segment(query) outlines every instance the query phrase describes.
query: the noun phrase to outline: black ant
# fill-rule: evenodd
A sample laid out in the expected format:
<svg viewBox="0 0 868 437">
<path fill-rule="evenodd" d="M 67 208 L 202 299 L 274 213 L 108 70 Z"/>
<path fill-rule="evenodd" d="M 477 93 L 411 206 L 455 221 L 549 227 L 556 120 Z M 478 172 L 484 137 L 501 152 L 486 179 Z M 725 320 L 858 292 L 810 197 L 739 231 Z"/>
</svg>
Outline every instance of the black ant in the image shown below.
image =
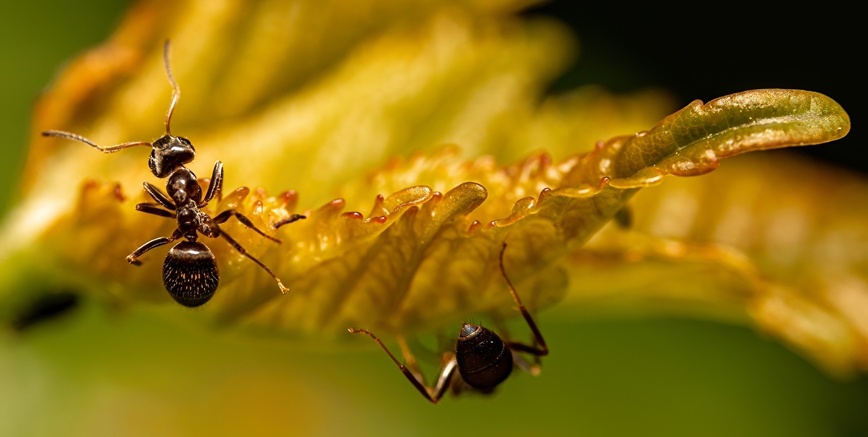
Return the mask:
<svg viewBox="0 0 868 437">
<path fill-rule="evenodd" d="M 530 365 L 517 353 L 522 352 L 533 355 L 536 359 L 548 355 L 549 350 L 540 332 L 531 316 L 522 303 L 506 273 L 503 261 L 506 244 L 504 244 L 500 254 L 499 264 L 502 275 L 518 308 L 535 337 L 533 345 L 507 341 L 506 343 L 494 332 L 484 327 L 467 323 L 463 323 L 458 335 L 454 352 L 443 355 L 448 358 L 440 371 L 440 375 L 434 387 L 427 386 L 414 358 L 405 344 L 401 343 L 402 351 L 407 364 L 402 364 L 376 335 L 365 329 L 350 328 L 348 332 L 365 334 L 377 342 L 416 389 L 432 403 L 437 403 L 450 385 L 457 394 L 465 386 L 485 394 L 492 393 L 497 386 L 508 378 L 515 366 L 519 366 L 534 374 L 538 373 L 538 365 Z M 459 379 L 453 378 L 457 367 Z"/>
<path fill-rule="evenodd" d="M 167 178 L 166 194 L 153 184 L 144 182 L 144 191 L 157 203 L 138 203 L 135 210 L 163 217 L 177 219 L 177 227 L 170 237 L 159 237 L 143 244 L 126 258 L 130 264 L 140 265 L 139 257 L 152 249 L 182 238 L 187 239 L 173 246 L 166 256 L 163 267 L 163 282 L 166 289 L 177 302 L 188 307 L 200 306 L 210 300 L 218 287 L 219 277 L 215 256 L 208 247 L 197 240 L 198 233 L 210 238 L 222 237 L 235 249 L 258 265 L 272 276 L 282 293 L 288 291 L 279 278 L 266 266 L 249 253 L 236 241 L 220 229 L 219 225 L 234 217 L 244 225 L 266 238 L 277 243 L 281 241 L 262 232 L 246 217 L 233 209 L 224 211 L 212 218 L 201 210 L 216 196 L 220 201 L 223 181 L 223 164 L 219 160 L 215 163 L 209 185 L 203 196 L 203 189 L 194 173 L 184 166 L 195 158 L 195 149 L 188 139 L 170 134 L 170 123 L 173 112 L 180 96 L 180 90 L 172 74 L 169 59 L 170 43 L 166 40 L 163 53 L 166 74 L 173 89 L 172 97 L 165 120 L 165 134 L 153 142 L 136 141 L 105 147 L 100 146 L 80 135 L 63 131 L 51 130 L 42 132 L 43 136 L 60 137 L 85 143 L 104 153 L 112 153 L 135 146 L 147 146 L 152 148 L 148 162 L 150 170 L 158 178 Z M 290 223 L 306 216 L 295 214 L 282 221 L 281 225 Z"/>
</svg>

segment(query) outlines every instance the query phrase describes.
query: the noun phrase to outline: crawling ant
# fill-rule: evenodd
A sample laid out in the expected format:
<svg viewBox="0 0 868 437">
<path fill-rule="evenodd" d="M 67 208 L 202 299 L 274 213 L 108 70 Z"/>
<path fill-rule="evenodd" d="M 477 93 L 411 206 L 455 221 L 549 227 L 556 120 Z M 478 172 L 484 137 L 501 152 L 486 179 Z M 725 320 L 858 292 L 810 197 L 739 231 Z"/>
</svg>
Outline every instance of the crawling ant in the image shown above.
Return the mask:
<svg viewBox="0 0 868 437">
<path fill-rule="evenodd" d="M 549 350 L 540 332 L 531 316 L 522 303 L 506 273 L 503 261 L 506 243 L 500 253 L 499 264 L 502 275 L 518 308 L 535 337 L 533 345 L 508 341 L 504 342 L 496 333 L 484 327 L 467 323 L 463 323 L 458 335 L 454 352 L 443 355 L 449 358 L 440 370 L 440 374 L 435 386 L 431 388 L 425 384 L 424 379 L 406 345 L 402 342 L 402 352 L 408 364 L 402 364 L 378 337 L 366 329 L 350 328 L 348 332 L 365 334 L 377 342 L 416 389 L 432 403 L 437 403 L 450 386 L 457 394 L 464 386 L 487 395 L 492 393 L 497 386 L 508 378 L 515 366 L 519 366 L 534 374 L 538 373 L 538 364 L 530 365 L 517 353 L 524 352 L 538 358 L 548 355 Z M 459 375 L 456 380 L 455 375 L 456 368 Z"/>
<path fill-rule="evenodd" d="M 223 164 L 219 160 L 215 163 L 209 185 L 203 196 L 203 189 L 194 173 L 184 165 L 195 159 L 195 149 L 188 139 L 170 134 L 170 123 L 173 112 L 180 96 L 180 89 L 172 75 L 169 59 L 170 43 L 166 40 L 163 53 L 165 70 L 173 90 L 172 97 L 165 120 L 165 134 L 153 142 L 136 141 L 103 147 L 80 135 L 63 131 L 51 130 L 42 132 L 43 136 L 59 137 L 85 143 L 104 153 L 112 153 L 135 146 L 147 146 L 152 148 L 148 162 L 150 170 L 158 178 L 167 178 L 166 194 L 153 184 L 144 182 L 144 191 L 155 201 L 136 204 L 137 211 L 177 220 L 177 227 L 171 236 L 156 238 L 143 244 L 126 258 L 130 264 L 140 265 L 139 257 L 151 250 L 179 239 L 184 239 L 169 250 L 163 265 L 163 283 L 169 294 L 179 303 L 188 307 L 197 307 L 209 301 L 217 289 L 219 277 L 215 256 L 207 246 L 197 240 L 198 233 L 210 238 L 222 237 L 235 249 L 265 270 L 276 281 L 281 293 L 288 290 L 271 270 L 248 252 L 218 226 L 233 217 L 244 225 L 266 238 L 277 243 L 282 241 L 266 234 L 255 226 L 249 219 L 234 209 L 229 209 L 211 217 L 202 210 L 216 196 L 218 203 L 221 197 L 223 178 Z M 279 224 L 287 224 L 306 217 L 294 214 Z"/>
</svg>

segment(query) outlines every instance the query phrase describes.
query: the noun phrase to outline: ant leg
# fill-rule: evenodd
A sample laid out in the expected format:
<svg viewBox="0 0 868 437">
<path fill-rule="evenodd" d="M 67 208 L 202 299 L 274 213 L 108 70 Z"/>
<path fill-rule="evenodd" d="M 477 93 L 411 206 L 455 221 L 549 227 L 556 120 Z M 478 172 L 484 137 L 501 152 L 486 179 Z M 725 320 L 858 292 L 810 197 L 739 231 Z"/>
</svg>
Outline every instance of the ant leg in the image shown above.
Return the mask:
<svg viewBox="0 0 868 437">
<path fill-rule="evenodd" d="M 80 135 L 68 132 L 56 130 L 47 130 L 42 132 L 42 136 L 57 137 L 64 138 L 80 142 L 87 144 L 104 153 L 113 153 L 130 147 L 141 146 L 145 146 L 152 147 L 152 143 L 144 141 L 138 141 L 128 142 L 116 145 L 104 147 L 96 144 L 90 140 Z"/>
<path fill-rule="evenodd" d="M 235 216 L 237 220 L 247 227 L 253 230 L 262 236 L 273 241 L 277 243 L 282 243 L 279 239 L 270 236 L 266 234 L 255 226 L 248 218 L 234 210 L 235 209 L 231 209 L 222 212 L 213 218 L 212 220 L 218 224 L 221 224 L 227 221 L 230 217 Z"/>
<path fill-rule="evenodd" d="M 452 367 L 457 366 L 457 362 L 453 354 L 446 353 L 444 357 L 449 356 L 449 360 L 445 360 L 444 368 L 441 371 L 438 379 L 433 389 L 429 389 L 433 399 L 439 400 L 450 385 L 451 379 L 451 375 L 454 370 Z M 427 387 L 425 383 L 425 379 L 414 355 L 411 351 L 408 344 L 403 336 L 396 336 L 404 361 L 404 366 L 414 375 L 415 379 Z"/>
<path fill-rule="evenodd" d="M 218 160 L 215 163 L 209 185 L 204 198 L 197 207 L 202 208 L 213 199 L 216 194 L 218 204 L 222 199 L 223 171 L 222 162 Z"/>
<path fill-rule="evenodd" d="M 506 283 L 513 298 L 517 304 L 518 308 L 532 332 L 534 337 L 534 345 L 527 345 L 522 343 L 512 342 L 506 342 L 510 349 L 521 351 L 537 356 L 546 356 L 549 352 L 548 348 L 542 335 L 533 319 L 521 301 L 513 285 L 509 279 L 504 266 L 504 254 L 507 246 L 505 242 L 500 253 L 499 264 L 502 275 Z"/>
<path fill-rule="evenodd" d="M 513 343 L 507 340 L 511 337 L 507 328 L 498 317 L 495 326 L 498 328 L 494 331 L 500 335 L 504 342 L 511 351 L 513 357 L 514 365 L 523 371 L 537 377 L 541 371 L 541 355 L 530 352 L 533 356 L 533 362 L 530 361 L 518 353 L 520 351 L 526 352 L 527 345 L 519 343 Z M 531 347 L 538 348 L 538 341 L 534 338 Z"/>
<path fill-rule="evenodd" d="M 441 370 L 437 385 L 432 389 L 426 386 L 421 379 L 421 375 L 418 376 L 395 357 L 380 339 L 369 330 L 357 328 L 349 328 L 348 331 L 354 334 L 364 334 L 373 339 L 384 350 L 405 376 L 418 391 L 432 403 L 437 403 L 448 387 L 455 370 L 457 367 L 457 362 L 454 357 L 447 362 Z M 415 362 L 410 354 L 410 359 L 404 358 L 408 361 Z"/>
<path fill-rule="evenodd" d="M 541 368 L 538 355 L 534 355 L 534 362 L 532 363 L 527 360 L 522 356 L 517 353 L 514 349 L 512 352 L 514 365 L 518 368 L 527 373 L 533 376 L 538 376 L 541 372 Z"/>
<path fill-rule="evenodd" d="M 238 252 L 247 257 L 253 261 L 266 271 L 270 275 L 271 275 L 276 282 L 280 289 L 281 293 L 285 294 L 288 290 L 282 283 L 280 279 L 270 269 L 257 259 L 250 254 L 236 241 L 227 234 L 221 230 L 219 235 L 226 239 Z"/>
<path fill-rule="evenodd" d="M 299 214 L 293 214 L 287 218 L 280 220 L 273 225 L 274 229 L 277 229 L 284 225 L 289 224 L 301 219 L 306 219 L 306 216 Z"/>
<path fill-rule="evenodd" d="M 160 216 L 170 218 L 177 218 L 176 213 L 160 208 L 161 205 L 148 203 L 141 203 L 136 205 L 136 210 L 142 212 Z"/>
<path fill-rule="evenodd" d="M 457 368 L 457 361 L 454 355 L 446 362 L 441 370 L 437 383 L 432 391 L 431 402 L 436 403 L 441 398 L 450 385 L 454 372 Z"/>
<path fill-rule="evenodd" d="M 416 377 L 420 381 L 424 383 L 424 377 L 417 362 L 408 345 L 406 339 L 402 336 L 396 336 L 396 339 L 401 350 L 401 353 L 404 359 L 404 364 Z"/>
<path fill-rule="evenodd" d="M 175 234 L 171 237 L 159 237 L 149 241 L 144 244 L 137 249 L 126 258 L 129 263 L 135 265 L 141 265 L 141 261 L 138 260 L 138 257 L 151 250 L 157 247 L 170 243 L 176 239 Z"/>
<path fill-rule="evenodd" d="M 156 186 L 148 182 L 144 182 L 143 184 L 145 192 L 150 195 L 154 200 L 165 208 L 173 211 L 177 209 L 177 208 L 173 201 Z"/>
</svg>

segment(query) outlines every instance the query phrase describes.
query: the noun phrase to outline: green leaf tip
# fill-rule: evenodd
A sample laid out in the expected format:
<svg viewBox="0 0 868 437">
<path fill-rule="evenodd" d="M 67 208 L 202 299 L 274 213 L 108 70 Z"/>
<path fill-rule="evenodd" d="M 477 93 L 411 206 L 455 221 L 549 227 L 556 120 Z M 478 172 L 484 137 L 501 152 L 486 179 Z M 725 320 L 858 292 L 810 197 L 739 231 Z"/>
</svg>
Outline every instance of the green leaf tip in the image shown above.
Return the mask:
<svg viewBox="0 0 868 437">
<path fill-rule="evenodd" d="M 620 150 L 613 166 L 611 177 L 616 178 L 638 177 L 643 180 L 651 176 L 647 167 L 653 166 L 655 172 L 683 176 L 701 175 L 713 170 L 719 165 L 719 159 L 752 151 L 818 144 L 842 138 L 850 131 L 850 120 L 843 108 L 837 102 L 822 94 L 809 91 L 781 89 L 761 89 L 742 92 L 718 98 L 704 104 L 699 99 L 664 119 L 649 131 L 611 140 Z"/>
</svg>

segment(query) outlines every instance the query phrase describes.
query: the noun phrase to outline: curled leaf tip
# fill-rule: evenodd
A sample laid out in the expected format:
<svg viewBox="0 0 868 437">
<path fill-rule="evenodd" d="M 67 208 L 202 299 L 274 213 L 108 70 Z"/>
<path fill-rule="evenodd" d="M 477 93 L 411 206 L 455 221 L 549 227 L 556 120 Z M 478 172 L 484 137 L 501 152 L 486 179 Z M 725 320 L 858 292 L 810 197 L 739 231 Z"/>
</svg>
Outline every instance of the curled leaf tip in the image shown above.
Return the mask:
<svg viewBox="0 0 868 437">
<path fill-rule="evenodd" d="M 742 92 L 718 98 L 704 104 L 698 99 L 679 111 L 668 116 L 651 129 L 634 135 L 617 137 L 599 144 L 584 159 L 587 164 L 578 168 L 571 178 L 576 183 L 585 183 L 588 188 L 602 177 L 610 177 L 610 186 L 621 188 L 640 187 L 658 184 L 664 175 L 693 176 L 705 174 L 717 168 L 721 159 L 748 152 L 786 147 L 810 145 L 833 141 L 842 137 L 849 131 L 850 121 L 845 111 L 835 101 L 820 93 L 798 90 L 776 89 L 762 89 Z"/>
</svg>

